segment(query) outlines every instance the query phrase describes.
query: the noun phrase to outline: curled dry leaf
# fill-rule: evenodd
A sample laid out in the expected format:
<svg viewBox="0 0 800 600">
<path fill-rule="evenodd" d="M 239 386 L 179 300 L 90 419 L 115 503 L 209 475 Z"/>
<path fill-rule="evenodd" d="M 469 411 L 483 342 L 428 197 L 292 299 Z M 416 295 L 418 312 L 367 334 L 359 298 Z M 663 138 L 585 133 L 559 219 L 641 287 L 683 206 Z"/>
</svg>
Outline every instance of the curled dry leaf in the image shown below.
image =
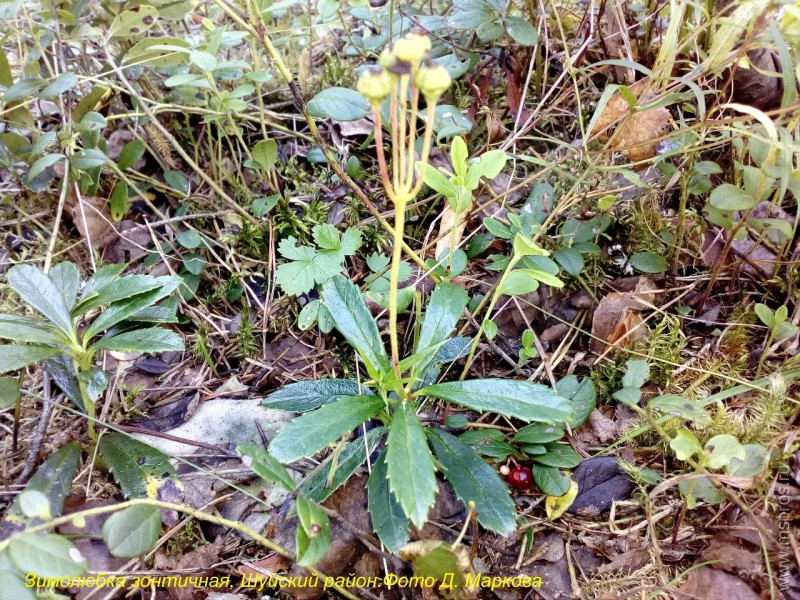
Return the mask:
<svg viewBox="0 0 800 600">
<path fill-rule="evenodd" d="M 595 130 L 601 132 L 599 139 L 604 142 L 608 141 L 610 148 L 619 150 L 632 161 L 636 162 L 649 159 L 657 155 L 656 145 L 659 140 L 669 129 L 671 121 L 671 113 L 663 107 L 634 112 L 623 95 L 618 90 L 608 101 L 596 123 Z M 649 80 L 643 79 L 631 85 L 629 89 L 640 105 L 652 99 L 655 95 L 648 87 Z M 619 119 L 623 119 L 612 132 L 608 131 Z"/>
<path fill-rule="evenodd" d="M 593 338 L 590 343 L 590 347 L 593 352 L 602 353 L 606 350 L 608 345 L 623 347 L 628 347 L 633 343 L 647 334 L 647 328 L 639 326 L 642 322 L 641 311 L 654 302 L 657 288 L 650 280 L 644 277 L 640 277 L 634 290 L 630 292 L 612 292 L 603 297 L 594 313 L 592 323 L 592 334 Z"/>
<path fill-rule="evenodd" d="M 749 105 L 761 110 L 770 110 L 780 107 L 784 92 L 781 63 L 776 53 L 766 47 L 748 51 L 745 60 L 740 61 L 733 73 L 732 82 L 733 94 L 732 98 L 734 102 Z"/>
<path fill-rule="evenodd" d="M 94 196 L 83 196 L 79 199 L 74 195 L 67 199 L 67 205 L 72 219 L 82 238 L 96 250 L 102 249 L 117 239 L 117 233 L 112 223 L 107 200 Z"/>
</svg>

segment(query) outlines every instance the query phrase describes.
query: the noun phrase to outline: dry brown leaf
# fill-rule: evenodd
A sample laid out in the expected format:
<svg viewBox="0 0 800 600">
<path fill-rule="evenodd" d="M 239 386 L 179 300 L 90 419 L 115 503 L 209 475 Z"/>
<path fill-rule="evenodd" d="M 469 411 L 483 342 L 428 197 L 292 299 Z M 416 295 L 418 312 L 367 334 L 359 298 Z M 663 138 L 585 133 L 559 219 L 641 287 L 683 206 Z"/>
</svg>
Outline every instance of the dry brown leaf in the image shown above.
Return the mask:
<svg viewBox="0 0 800 600">
<path fill-rule="evenodd" d="M 601 132 L 599 139 L 604 142 L 609 141 L 609 148 L 620 150 L 631 161 L 636 162 L 654 157 L 657 153 L 656 146 L 658 139 L 668 131 L 671 121 L 671 113 L 664 107 L 641 111 L 633 112 L 628 101 L 617 91 L 607 103 L 596 123 L 595 129 Z M 649 80 L 643 79 L 627 87 L 640 104 L 646 103 L 655 96 L 654 92 L 648 89 Z M 605 129 L 624 117 L 623 121 L 618 124 L 612 133 Z"/>
<path fill-rule="evenodd" d="M 107 200 L 94 196 L 83 196 L 79 199 L 73 196 L 67 200 L 67 206 L 72 219 L 82 238 L 95 250 L 100 250 L 117 239 L 117 233 L 113 227 Z"/>
<path fill-rule="evenodd" d="M 642 321 L 640 312 L 653 302 L 657 288 L 650 280 L 644 277 L 640 277 L 634 290 L 630 292 L 612 292 L 603 297 L 593 315 L 592 328 L 592 334 L 593 338 L 590 342 L 590 347 L 593 352 L 602 353 L 606 350 L 608 344 L 626 347 L 647 334 L 647 328 L 640 325 Z"/>
<path fill-rule="evenodd" d="M 749 588 L 743 580 L 738 577 L 707 566 L 701 566 L 690 571 L 682 585 L 675 590 L 675 597 L 680 599 L 725 600 L 759 600 L 759 595 Z"/>
<path fill-rule="evenodd" d="M 656 146 L 659 140 L 669 129 L 671 122 L 671 115 L 668 109 L 661 107 L 634 113 L 627 118 L 616 130 L 610 142 L 610 147 L 621 151 L 623 155 L 633 162 L 638 162 L 652 158 L 657 155 Z"/>
</svg>

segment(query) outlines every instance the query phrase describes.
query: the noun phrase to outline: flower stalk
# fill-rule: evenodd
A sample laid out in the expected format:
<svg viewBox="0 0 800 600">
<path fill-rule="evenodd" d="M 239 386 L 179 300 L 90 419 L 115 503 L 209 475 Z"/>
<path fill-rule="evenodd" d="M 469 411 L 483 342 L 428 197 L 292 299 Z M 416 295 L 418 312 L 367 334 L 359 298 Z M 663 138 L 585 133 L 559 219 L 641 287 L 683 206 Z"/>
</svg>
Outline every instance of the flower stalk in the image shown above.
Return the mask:
<svg viewBox="0 0 800 600">
<path fill-rule="evenodd" d="M 383 186 L 395 209 L 393 235 L 394 240 L 390 276 L 389 307 L 392 364 L 397 380 L 401 379 L 399 345 L 397 328 L 398 308 L 398 289 L 406 208 L 419 192 L 423 184 L 425 171 L 431 148 L 436 102 L 450 85 L 450 76 L 443 67 L 432 62 L 429 56 L 431 42 L 427 36 L 412 31 L 399 39 L 391 50 L 387 49 L 382 54 L 378 65 L 368 68 L 359 79 L 357 89 L 370 103 L 373 110 L 374 132 L 377 157 Z M 388 97 L 389 103 L 389 122 L 392 162 L 390 171 L 383 145 L 383 120 L 380 107 Z M 427 107 L 419 162 L 415 162 L 417 125 L 420 93 L 425 100 Z M 419 171 L 415 180 L 415 164 Z"/>
</svg>

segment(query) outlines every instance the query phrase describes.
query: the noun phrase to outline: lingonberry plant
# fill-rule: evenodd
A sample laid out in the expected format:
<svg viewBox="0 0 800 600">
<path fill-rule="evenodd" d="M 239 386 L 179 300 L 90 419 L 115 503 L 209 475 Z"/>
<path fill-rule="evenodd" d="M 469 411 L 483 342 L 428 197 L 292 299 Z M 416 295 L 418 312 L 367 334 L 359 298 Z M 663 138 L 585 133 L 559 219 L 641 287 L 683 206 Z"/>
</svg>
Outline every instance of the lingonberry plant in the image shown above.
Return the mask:
<svg viewBox="0 0 800 600">
<path fill-rule="evenodd" d="M 358 81 L 358 90 L 372 104 L 377 157 L 385 190 L 395 209 L 394 238 L 389 291 L 389 355 L 359 288 L 340 274 L 326 281 L 320 297 L 339 333 L 349 342 L 367 371 L 364 380 L 330 379 L 304 381 L 288 385 L 266 397 L 263 406 L 303 413 L 279 432 L 269 447 L 270 455 L 285 464 L 316 454 L 359 427 L 365 436 L 336 449 L 331 459 L 297 486 L 305 501 L 321 502 L 343 483 L 385 442 L 385 446 L 371 466 L 368 488 L 368 506 L 376 533 L 387 548 L 396 553 L 408 540 L 410 523 L 422 528 L 437 495 L 436 469 L 451 483 L 458 497 L 468 506 L 474 503 L 478 522 L 488 529 L 506 535 L 514 530 L 516 513 L 509 489 L 496 471 L 465 443 L 444 430 L 423 426 L 418 414 L 426 402 L 439 400 L 528 422 L 560 424 L 573 418 L 571 402 L 549 387 L 526 381 L 498 379 L 473 379 L 436 383 L 442 364 L 463 356 L 474 342 L 468 338 L 451 336 L 468 303 L 467 291 L 451 282 L 440 282 L 431 293 L 411 354 L 401 359 L 398 335 L 398 286 L 405 215 L 410 201 L 418 194 L 424 182 L 431 142 L 435 105 L 451 81 L 446 70 L 429 59 L 430 40 L 425 36 L 410 32 L 382 54 L 378 65 L 368 68 Z M 529 277 L 534 284 L 545 276 L 538 273 L 510 271 L 523 256 L 547 254 L 529 239 L 518 236 L 514 244 L 514 257 L 500 287 L 506 289 L 510 274 Z M 416 131 L 420 96 L 425 100 L 427 110 L 421 147 L 417 147 Z M 383 113 L 388 106 L 391 160 L 387 160 L 383 138 Z M 376 421 L 380 424 L 367 430 L 366 423 Z M 420 162 L 414 162 L 415 150 L 419 152 Z"/>
</svg>

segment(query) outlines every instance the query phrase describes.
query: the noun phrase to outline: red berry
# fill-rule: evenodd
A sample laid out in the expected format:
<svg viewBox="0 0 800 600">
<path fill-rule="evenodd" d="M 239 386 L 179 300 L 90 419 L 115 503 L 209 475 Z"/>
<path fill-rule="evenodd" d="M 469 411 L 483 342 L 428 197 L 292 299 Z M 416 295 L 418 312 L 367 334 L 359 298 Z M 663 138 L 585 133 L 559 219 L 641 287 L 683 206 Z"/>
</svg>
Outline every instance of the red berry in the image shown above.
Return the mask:
<svg viewBox="0 0 800 600">
<path fill-rule="evenodd" d="M 522 466 L 516 466 L 509 472 L 508 481 L 510 486 L 519 491 L 525 491 L 531 489 L 533 485 L 533 475 L 530 468 Z"/>
</svg>

